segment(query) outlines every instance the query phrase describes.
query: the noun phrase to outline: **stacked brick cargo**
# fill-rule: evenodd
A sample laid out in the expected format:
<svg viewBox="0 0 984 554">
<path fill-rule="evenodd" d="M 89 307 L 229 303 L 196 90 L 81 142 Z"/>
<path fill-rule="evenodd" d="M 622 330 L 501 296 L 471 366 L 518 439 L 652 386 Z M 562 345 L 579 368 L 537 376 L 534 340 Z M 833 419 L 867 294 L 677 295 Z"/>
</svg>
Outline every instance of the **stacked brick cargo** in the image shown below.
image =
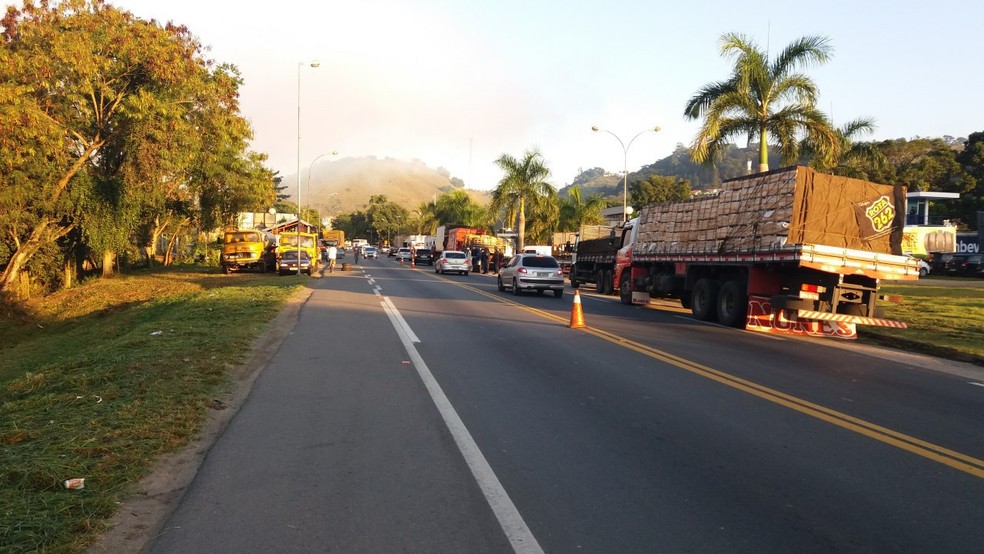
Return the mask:
<svg viewBox="0 0 984 554">
<path fill-rule="evenodd" d="M 639 235 L 640 251 L 647 254 L 711 254 L 781 249 L 785 244 L 792 213 L 796 184 L 796 171 L 792 170 L 726 182 L 721 192 L 684 201 L 651 206 L 641 210 Z"/>
</svg>

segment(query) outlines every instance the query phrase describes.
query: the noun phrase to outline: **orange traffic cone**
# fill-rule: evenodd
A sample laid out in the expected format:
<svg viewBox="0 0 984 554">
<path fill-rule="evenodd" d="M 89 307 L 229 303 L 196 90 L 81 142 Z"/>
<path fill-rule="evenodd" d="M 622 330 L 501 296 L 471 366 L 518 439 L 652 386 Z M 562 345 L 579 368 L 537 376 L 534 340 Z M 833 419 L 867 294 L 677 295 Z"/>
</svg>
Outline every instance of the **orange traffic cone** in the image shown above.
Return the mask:
<svg viewBox="0 0 984 554">
<path fill-rule="evenodd" d="M 571 316 L 570 321 L 569 328 L 573 329 L 584 328 L 585 324 L 579 292 L 576 288 L 575 290 Z"/>
<path fill-rule="evenodd" d="M 413 256 L 411 256 L 410 261 L 410 268 L 413 269 L 415 268 L 415 261 Z"/>
</svg>

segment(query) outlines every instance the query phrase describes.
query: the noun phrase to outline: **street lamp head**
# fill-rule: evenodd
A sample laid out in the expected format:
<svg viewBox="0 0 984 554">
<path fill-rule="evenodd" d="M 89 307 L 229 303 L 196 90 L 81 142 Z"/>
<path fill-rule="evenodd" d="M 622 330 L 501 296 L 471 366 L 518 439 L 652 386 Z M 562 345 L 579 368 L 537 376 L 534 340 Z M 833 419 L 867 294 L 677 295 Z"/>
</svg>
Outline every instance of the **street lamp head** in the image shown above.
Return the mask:
<svg viewBox="0 0 984 554">
<path fill-rule="evenodd" d="M 654 131 L 652 132 L 657 132 L 661 131 L 661 127 L 659 126 L 655 126 L 652 130 Z"/>
<path fill-rule="evenodd" d="M 592 126 L 591 129 L 592 131 L 597 132 L 600 130 L 599 127 L 596 126 Z"/>
<path fill-rule="evenodd" d="M 319 67 L 320 66 L 320 62 L 316 60 L 314 60 L 309 63 L 310 67 L 315 68 Z"/>
</svg>

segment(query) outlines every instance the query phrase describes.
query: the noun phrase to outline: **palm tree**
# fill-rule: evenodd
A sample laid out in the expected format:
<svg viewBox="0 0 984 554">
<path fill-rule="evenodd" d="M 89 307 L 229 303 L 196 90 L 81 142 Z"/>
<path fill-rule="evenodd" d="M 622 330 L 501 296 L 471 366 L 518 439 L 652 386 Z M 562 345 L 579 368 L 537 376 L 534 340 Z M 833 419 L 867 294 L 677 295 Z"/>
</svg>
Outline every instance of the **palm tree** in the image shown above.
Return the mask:
<svg viewBox="0 0 984 554">
<path fill-rule="evenodd" d="M 843 125 L 835 130 L 840 146 L 838 155 L 834 157 L 817 155 L 815 146 L 809 141 L 805 141 L 803 145 L 804 157 L 809 160 L 810 166 L 820 171 L 829 172 L 839 175 L 864 179 L 868 178 L 866 169 L 882 170 L 887 164 L 887 160 L 883 153 L 872 142 L 860 142 L 856 140 L 861 136 L 873 133 L 876 127 L 873 118 L 858 118 Z"/>
<path fill-rule="evenodd" d="M 571 186 L 568 192 L 568 198 L 560 200 L 560 229 L 570 231 L 577 231 L 584 224 L 601 224 L 605 222 L 601 212 L 607 205 L 606 201 L 599 194 L 593 194 L 584 199 L 579 186 Z"/>
<path fill-rule="evenodd" d="M 526 152 L 520 161 L 508 154 L 503 154 L 495 161 L 496 165 L 504 171 L 505 175 L 493 191 L 489 208 L 494 218 L 505 212 L 510 223 L 517 217 L 517 246 L 520 252 L 525 245 L 525 234 L 527 203 L 533 208 L 544 200 L 555 199 L 556 191 L 546 180 L 550 173 L 540 152 L 535 149 Z"/>
<path fill-rule="evenodd" d="M 693 160 L 697 163 L 712 163 L 723 151 L 730 139 L 745 135 L 751 143 L 756 136 L 759 142 L 760 158 L 759 171 L 768 171 L 768 139 L 774 139 L 780 148 L 782 163 L 793 164 L 799 157 L 799 136 L 804 135 L 820 155 L 836 157 L 840 144 L 828 120 L 816 107 L 818 88 L 812 79 L 796 70 L 801 66 L 828 61 L 831 50 L 828 38 L 817 36 L 803 37 L 790 44 L 770 63 L 766 53 L 742 34 L 728 33 L 720 38 L 722 55 L 734 59 L 733 73 L 727 81 L 711 83 L 699 90 L 685 107 L 685 116 L 690 119 L 705 118 L 691 148 Z"/>
</svg>

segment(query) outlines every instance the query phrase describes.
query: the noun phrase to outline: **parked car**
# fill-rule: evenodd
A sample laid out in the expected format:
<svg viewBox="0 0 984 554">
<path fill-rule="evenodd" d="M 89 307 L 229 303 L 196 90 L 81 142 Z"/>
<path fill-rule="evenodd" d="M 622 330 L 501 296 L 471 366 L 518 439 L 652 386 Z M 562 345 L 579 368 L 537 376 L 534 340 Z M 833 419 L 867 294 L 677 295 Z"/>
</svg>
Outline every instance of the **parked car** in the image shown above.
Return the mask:
<svg viewBox="0 0 984 554">
<path fill-rule="evenodd" d="M 554 296 L 558 298 L 562 297 L 564 289 L 564 277 L 559 263 L 554 257 L 532 253 L 523 253 L 512 257 L 508 264 L 500 269 L 497 281 L 498 290 L 503 291 L 509 287 L 514 295 L 519 295 L 522 290 L 535 290 L 539 295 L 548 290 L 553 291 Z"/>
<path fill-rule="evenodd" d="M 368 246 L 363 248 L 363 256 L 366 258 L 371 258 L 376 259 L 378 255 L 378 250 L 374 247 Z"/>
<path fill-rule="evenodd" d="M 385 254 L 389 256 L 393 256 L 393 249 L 389 246 L 387 246 L 383 245 L 385 246 L 380 246 L 378 249 L 380 253 Z"/>
<path fill-rule="evenodd" d="M 931 252 L 928 259 L 931 269 L 931 273 L 942 274 L 946 273 L 945 266 L 946 262 L 955 254 L 949 253 Z"/>
<path fill-rule="evenodd" d="M 397 250 L 395 256 L 399 262 L 401 260 L 406 261 L 410 261 L 412 254 L 410 248 L 402 247 Z"/>
<path fill-rule="evenodd" d="M 919 262 L 919 274 L 920 278 L 925 277 L 930 274 L 932 269 L 931 265 L 924 260 L 920 259 Z"/>
<path fill-rule="evenodd" d="M 471 268 L 471 265 L 467 255 L 461 251 L 444 250 L 434 263 L 434 273 L 443 274 L 450 271 L 457 272 L 463 275 L 467 276 Z"/>
<path fill-rule="evenodd" d="M 280 276 L 291 274 L 296 274 L 298 271 L 298 250 L 289 250 L 282 253 L 281 257 L 278 263 L 278 268 Z M 312 275 L 312 268 L 310 256 L 305 250 L 300 250 L 300 271 L 308 275 Z"/>
<path fill-rule="evenodd" d="M 982 254 L 955 254 L 951 259 L 946 262 L 945 268 L 947 275 L 976 275 L 982 266 Z"/>
<path fill-rule="evenodd" d="M 417 265 L 433 265 L 434 261 L 431 250 L 424 248 L 416 248 L 414 256 L 414 263 Z"/>
</svg>

